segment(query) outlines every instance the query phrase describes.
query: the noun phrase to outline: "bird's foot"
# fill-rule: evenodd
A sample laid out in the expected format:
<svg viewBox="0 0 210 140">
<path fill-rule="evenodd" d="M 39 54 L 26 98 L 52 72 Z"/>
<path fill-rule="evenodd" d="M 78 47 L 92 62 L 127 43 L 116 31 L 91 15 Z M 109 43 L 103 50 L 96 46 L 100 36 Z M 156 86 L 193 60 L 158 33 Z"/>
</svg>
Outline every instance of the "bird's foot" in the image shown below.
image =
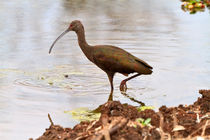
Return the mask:
<svg viewBox="0 0 210 140">
<path fill-rule="evenodd" d="M 122 92 L 126 92 L 127 91 L 127 87 L 126 82 L 127 81 L 123 80 L 120 85 L 120 91 Z"/>
</svg>

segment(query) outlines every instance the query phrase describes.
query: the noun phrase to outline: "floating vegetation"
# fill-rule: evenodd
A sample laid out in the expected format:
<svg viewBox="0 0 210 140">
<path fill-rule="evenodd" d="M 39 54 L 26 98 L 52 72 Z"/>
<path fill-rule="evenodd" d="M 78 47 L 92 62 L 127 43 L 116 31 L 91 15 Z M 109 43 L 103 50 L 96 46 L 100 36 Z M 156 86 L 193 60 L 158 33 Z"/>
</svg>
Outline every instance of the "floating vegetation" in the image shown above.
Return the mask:
<svg viewBox="0 0 210 140">
<path fill-rule="evenodd" d="M 23 83 L 23 85 L 31 86 L 48 87 L 50 87 L 59 88 L 67 90 L 71 90 L 75 85 L 72 85 L 72 82 L 70 82 L 74 80 L 70 78 L 75 77 L 76 77 L 80 75 L 85 75 L 82 72 L 73 70 L 71 66 L 65 65 L 63 65 L 59 66 L 55 66 L 54 68 L 50 69 L 38 69 L 31 71 L 20 69 L 10 69 L 12 68 L 4 69 L 0 69 L 0 78 L 4 78 L 9 79 L 9 77 L 14 77 L 18 78 L 13 81 L 20 81 L 17 83 L 21 83 L 22 81 Z M 27 78 L 27 83 L 24 82 L 26 80 Z"/>
<path fill-rule="evenodd" d="M 0 78 L 4 77 L 5 75 L 6 74 L 0 73 Z"/>
<path fill-rule="evenodd" d="M 208 9 L 210 9 L 210 0 L 180 0 L 183 2 L 181 6 L 182 10 L 186 12 L 187 11 L 189 11 L 190 14 L 195 14 L 197 12 L 204 12 L 207 6 Z"/>
<path fill-rule="evenodd" d="M 141 107 L 137 107 L 137 109 L 139 112 L 143 111 L 147 109 L 152 109 L 152 110 L 156 108 L 152 106 L 139 106 Z"/>
<path fill-rule="evenodd" d="M 89 121 L 98 120 L 100 117 L 101 113 L 93 113 L 91 109 L 90 111 L 88 108 L 82 107 L 84 108 L 79 108 L 69 111 L 65 111 L 65 113 L 70 114 L 75 120 L 84 121 Z"/>
</svg>

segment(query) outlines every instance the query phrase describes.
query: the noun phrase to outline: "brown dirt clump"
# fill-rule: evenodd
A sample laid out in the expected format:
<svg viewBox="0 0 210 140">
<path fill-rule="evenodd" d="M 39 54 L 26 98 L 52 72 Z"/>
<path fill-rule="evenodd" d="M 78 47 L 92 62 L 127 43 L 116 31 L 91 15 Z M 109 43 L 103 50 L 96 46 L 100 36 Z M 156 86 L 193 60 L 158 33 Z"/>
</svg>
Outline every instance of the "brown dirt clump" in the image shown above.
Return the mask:
<svg viewBox="0 0 210 140">
<path fill-rule="evenodd" d="M 58 125 L 54 125 L 51 120 L 51 126 L 46 130 L 42 136 L 36 140 L 74 140 L 72 139 L 81 140 L 103 140 L 101 139 L 110 140 L 144 140 L 175 139 L 195 139 L 199 136 L 205 139 L 210 139 L 210 90 L 201 90 L 198 92 L 202 95 L 193 105 L 180 105 L 177 107 L 169 107 L 163 106 L 159 108 L 159 113 L 149 109 L 139 112 L 136 107 L 126 104 L 122 104 L 118 101 L 111 101 L 104 104 L 100 107 L 101 116 L 99 120 L 88 122 L 82 122 L 78 124 L 73 128 L 64 128 Z M 136 121 L 139 118 L 145 119 L 151 118 L 151 123 L 146 125 L 141 122 Z"/>
</svg>

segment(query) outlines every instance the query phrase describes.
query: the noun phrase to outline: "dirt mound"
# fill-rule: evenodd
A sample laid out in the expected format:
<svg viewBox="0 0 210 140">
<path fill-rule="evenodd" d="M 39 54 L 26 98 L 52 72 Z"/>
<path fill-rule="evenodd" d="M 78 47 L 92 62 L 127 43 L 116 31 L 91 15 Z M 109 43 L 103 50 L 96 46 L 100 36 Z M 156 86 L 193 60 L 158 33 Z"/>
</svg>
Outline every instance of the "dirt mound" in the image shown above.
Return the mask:
<svg viewBox="0 0 210 140">
<path fill-rule="evenodd" d="M 181 105 L 177 107 L 169 107 L 163 106 L 159 108 L 159 112 L 156 112 L 150 109 L 147 109 L 143 111 L 139 111 L 136 107 L 126 104 L 122 104 L 118 101 L 111 101 L 106 103 L 101 106 L 101 115 L 100 119 L 96 121 L 86 122 L 82 122 L 76 125 L 73 129 L 69 128 L 64 128 L 58 125 L 54 125 L 51 121 L 51 126 L 46 130 L 42 136 L 36 140 L 70 140 L 74 139 L 81 140 L 103 140 L 101 139 L 110 140 L 108 139 L 117 140 L 140 140 L 144 139 L 148 140 L 169 139 L 179 139 L 183 138 L 188 139 L 195 139 L 199 136 L 205 139 L 210 139 L 210 90 L 200 90 L 199 92 L 202 96 L 192 105 L 187 106 Z M 150 122 L 145 123 L 148 118 L 152 118 Z"/>
</svg>

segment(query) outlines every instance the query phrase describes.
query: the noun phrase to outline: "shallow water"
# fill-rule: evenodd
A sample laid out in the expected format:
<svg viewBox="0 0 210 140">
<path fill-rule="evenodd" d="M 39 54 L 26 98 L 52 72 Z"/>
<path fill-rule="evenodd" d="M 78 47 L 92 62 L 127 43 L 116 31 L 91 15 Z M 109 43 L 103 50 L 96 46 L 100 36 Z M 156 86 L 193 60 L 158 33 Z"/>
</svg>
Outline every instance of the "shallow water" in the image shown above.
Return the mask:
<svg viewBox="0 0 210 140">
<path fill-rule="evenodd" d="M 64 111 L 80 107 L 96 108 L 100 104 L 104 103 L 107 99 L 110 91 L 110 86 L 106 74 L 86 59 L 84 55 L 78 46 L 75 33 L 71 32 L 59 41 L 54 48 L 52 54 L 48 55 L 48 50 L 51 44 L 58 35 L 68 27 L 70 21 L 77 19 L 81 20 L 85 27 L 88 44 L 110 44 L 118 46 L 124 49 L 147 62 L 154 67 L 154 73 L 150 76 L 141 76 L 132 80 L 127 83 L 129 89 L 127 92 L 130 96 L 142 101 L 148 105 L 158 107 L 164 104 L 168 106 L 177 105 L 181 103 L 186 104 L 192 103 L 198 96 L 198 90 L 204 88 L 209 88 L 210 82 L 210 30 L 209 26 L 210 20 L 209 11 L 192 15 L 185 13 L 181 10 L 179 1 L 167 1 L 161 0 L 157 1 L 147 0 L 148 1 L 138 0 L 128 1 L 122 0 L 110 1 L 104 0 L 98 1 L 94 0 L 86 1 L 80 0 L 74 1 L 70 0 L 26 1 L 19 0 L 15 1 L 8 0 L 6 1 L 0 1 L 0 67 L 0 139 L 26 139 L 30 137 L 36 138 L 41 135 L 45 128 L 50 125 L 46 113 L 50 113 L 54 123 L 70 127 L 77 123 L 69 115 L 64 113 Z M 123 102 L 135 105 L 138 105 L 119 93 L 119 82 L 125 78 L 123 75 L 117 74 L 114 80 L 115 89 L 114 94 L 114 99 Z M 67 74 L 68 78 L 63 77 Z"/>
</svg>

